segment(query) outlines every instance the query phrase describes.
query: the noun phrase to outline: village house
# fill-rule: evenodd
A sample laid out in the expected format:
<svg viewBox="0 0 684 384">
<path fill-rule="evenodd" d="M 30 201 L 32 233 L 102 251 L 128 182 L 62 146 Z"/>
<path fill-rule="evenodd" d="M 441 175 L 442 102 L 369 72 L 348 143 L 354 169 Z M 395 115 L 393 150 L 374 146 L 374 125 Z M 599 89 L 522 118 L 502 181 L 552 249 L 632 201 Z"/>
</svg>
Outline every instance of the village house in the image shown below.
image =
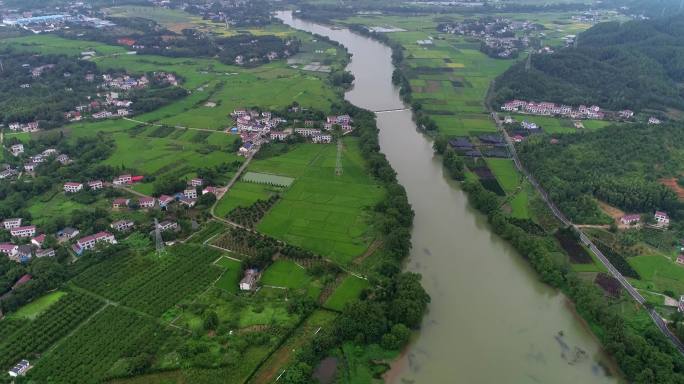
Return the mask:
<svg viewBox="0 0 684 384">
<path fill-rule="evenodd" d="M 332 141 L 332 135 L 322 134 L 320 135 L 315 135 L 311 137 L 312 142 L 315 143 L 331 143 Z"/>
<path fill-rule="evenodd" d="M 32 279 L 32 275 L 28 274 L 24 274 L 15 282 L 11 289 L 14 290 L 15 290 L 20 287 L 27 283 Z"/>
<path fill-rule="evenodd" d="M 653 125 L 660 125 L 662 123 L 661 120 L 655 117 L 650 117 L 648 120 L 648 124 Z"/>
<path fill-rule="evenodd" d="M 623 216 L 620 218 L 620 222 L 624 225 L 631 225 L 637 223 L 639 223 L 641 219 L 641 216 L 637 214 L 630 214 L 628 215 Z"/>
<path fill-rule="evenodd" d="M 178 228 L 178 223 L 166 220 L 161 222 L 158 225 L 159 230 L 162 231 L 177 230 Z"/>
<path fill-rule="evenodd" d="M 309 137 L 322 134 L 320 129 L 306 128 L 297 128 L 293 131 L 295 131 L 295 133 L 299 134 L 305 137 Z"/>
<path fill-rule="evenodd" d="M 25 163 L 24 166 L 24 170 L 28 172 L 34 172 L 40 163 L 32 161 L 31 162 Z"/>
<path fill-rule="evenodd" d="M 161 195 L 158 200 L 160 208 L 167 208 L 169 204 L 173 203 L 176 200 L 171 196 L 165 195 Z"/>
<path fill-rule="evenodd" d="M 110 112 L 106 110 L 104 110 L 102 111 L 96 112 L 91 115 L 93 119 L 104 119 L 112 116 L 113 114 Z"/>
<path fill-rule="evenodd" d="M 6 230 L 9 230 L 21 226 L 22 222 L 22 218 L 9 218 L 2 221 L 3 225 Z"/>
<path fill-rule="evenodd" d="M 8 373 L 10 377 L 15 377 L 22 376 L 27 372 L 30 367 L 30 365 L 29 361 L 24 359 L 20 361 L 11 368 Z"/>
<path fill-rule="evenodd" d="M 533 122 L 530 122 L 526 120 L 524 120 L 521 124 L 521 125 L 524 129 L 531 130 L 535 130 L 539 128 L 537 124 Z"/>
<path fill-rule="evenodd" d="M 56 254 L 55 250 L 51 248 L 46 248 L 48 249 L 38 249 L 35 251 L 35 255 L 37 258 L 50 257 L 54 257 Z"/>
<path fill-rule="evenodd" d="M 36 227 L 32 225 L 28 226 L 23 226 L 17 227 L 10 229 L 10 233 L 12 236 L 19 237 L 31 237 L 35 235 L 36 233 Z"/>
<path fill-rule="evenodd" d="M 189 184 L 193 187 L 201 186 L 204 184 L 204 180 L 200 178 L 194 178 L 190 180 Z"/>
<path fill-rule="evenodd" d="M 138 205 L 142 208 L 154 208 L 155 204 L 155 200 L 156 201 L 154 197 L 143 197 L 138 200 Z"/>
<path fill-rule="evenodd" d="M 518 143 L 522 142 L 524 139 L 523 135 L 517 134 L 513 136 L 512 139 L 513 142 Z"/>
<path fill-rule="evenodd" d="M 0 179 L 5 179 L 13 176 L 17 174 L 18 173 L 16 169 L 9 168 L 3 169 L 5 170 L 0 171 Z"/>
<path fill-rule="evenodd" d="M 202 191 L 202 195 L 209 193 L 216 195 L 217 195 L 218 190 L 216 187 L 210 186 L 206 186 Z"/>
<path fill-rule="evenodd" d="M 244 274 L 244 275 L 239 284 L 240 290 L 245 291 L 250 291 L 255 289 L 260 275 L 256 269 L 247 269 Z"/>
<path fill-rule="evenodd" d="M 47 148 L 49 149 L 45 149 L 42 153 L 41 152 L 42 156 L 47 157 L 55 155 L 59 154 L 58 153 L 58 151 L 56 149 L 52 148 Z"/>
<path fill-rule="evenodd" d="M 656 222 L 656 226 L 662 227 L 666 227 L 669 226 L 670 221 L 669 217 L 667 213 L 662 211 L 656 211 L 654 215 L 654 218 Z"/>
<path fill-rule="evenodd" d="M 79 235 L 80 231 L 77 229 L 70 227 L 66 227 L 56 233 L 57 238 L 61 241 L 69 240 L 74 238 Z"/>
<path fill-rule="evenodd" d="M 516 121 L 510 116 L 508 115 L 506 116 L 505 116 L 504 120 L 504 124 L 512 124 Z"/>
<path fill-rule="evenodd" d="M 119 220 L 114 222 L 109 226 L 113 229 L 117 231 L 123 232 L 128 230 L 134 227 L 134 222 L 130 220 Z"/>
<path fill-rule="evenodd" d="M 197 197 L 197 193 L 196 189 L 192 188 L 188 189 L 185 189 L 183 192 L 183 196 L 190 199 L 196 199 Z"/>
<path fill-rule="evenodd" d="M 65 165 L 71 162 L 71 161 L 68 156 L 69 155 L 63 154 L 61 154 L 56 157 L 56 162 L 57 160 L 60 164 Z"/>
<path fill-rule="evenodd" d="M 11 260 L 21 263 L 26 263 L 30 261 L 33 255 L 33 249 L 31 245 L 25 244 L 23 245 L 19 245 L 17 251 L 15 255 L 10 257 Z"/>
<path fill-rule="evenodd" d="M 14 144 L 16 145 L 12 145 L 10 150 L 13 156 L 18 156 L 23 153 L 24 153 L 24 148 L 23 144 Z"/>
<path fill-rule="evenodd" d="M 31 239 L 31 243 L 36 246 L 36 247 L 41 248 L 45 240 L 46 236 L 45 234 L 41 234 Z"/>
<path fill-rule="evenodd" d="M 121 175 L 113 179 L 113 184 L 115 185 L 119 185 L 128 184 L 132 183 L 132 176 L 129 174 L 123 174 L 125 175 Z"/>
<path fill-rule="evenodd" d="M 623 119 L 628 119 L 633 117 L 634 116 L 634 112 L 630 110 L 622 110 L 618 112 L 619 117 Z"/>
<path fill-rule="evenodd" d="M 16 254 L 18 249 L 18 246 L 14 244 L 10 243 L 0 243 L 0 253 L 4 254 L 8 256 L 12 256 Z"/>
<path fill-rule="evenodd" d="M 289 132 L 281 131 L 271 131 L 270 134 L 270 138 L 273 140 L 285 140 L 290 134 Z"/>
<path fill-rule="evenodd" d="M 116 244 L 117 242 L 113 234 L 103 231 L 95 234 L 84 237 L 78 240 L 77 241 L 72 248 L 77 255 L 81 255 L 85 250 L 93 249 L 97 243 L 105 242 L 111 244 Z"/>
<path fill-rule="evenodd" d="M 187 208 L 191 208 L 195 206 L 196 202 L 196 199 L 187 197 L 185 196 L 181 196 L 179 199 L 179 203 L 182 205 L 186 206 Z"/>
<path fill-rule="evenodd" d="M 684 295 L 681 295 L 678 304 L 678 309 L 677 307 L 678 312 L 684 312 Z"/>
<path fill-rule="evenodd" d="M 82 183 L 72 182 L 66 182 L 63 187 L 66 194 L 67 193 L 75 193 L 79 192 L 83 190 L 83 185 Z"/>
<path fill-rule="evenodd" d="M 87 183 L 90 190 L 98 190 L 103 188 L 103 182 L 100 180 L 92 180 L 94 181 L 90 181 Z"/>
<path fill-rule="evenodd" d="M 127 208 L 129 206 L 130 200 L 125 198 L 118 198 L 114 200 L 112 204 L 112 208 L 117 209 L 123 208 Z"/>
</svg>

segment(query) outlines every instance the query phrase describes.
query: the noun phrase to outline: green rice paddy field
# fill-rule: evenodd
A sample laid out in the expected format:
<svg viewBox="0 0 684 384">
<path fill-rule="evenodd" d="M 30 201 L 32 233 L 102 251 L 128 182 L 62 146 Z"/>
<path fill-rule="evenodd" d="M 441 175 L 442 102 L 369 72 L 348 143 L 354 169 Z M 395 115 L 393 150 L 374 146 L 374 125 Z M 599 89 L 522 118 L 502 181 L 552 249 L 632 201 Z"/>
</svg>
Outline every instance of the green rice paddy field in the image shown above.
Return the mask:
<svg viewBox="0 0 684 384">
<path fill-rule="evenodd" d="M 253 161 L 249 168 L 250 171 L 287 176 L 295 178 L 294 184 L 283 192 L 281 199 L 258 224 L 258 230 L 289 243 L 306 248 L 344 264 L 348 263 L 365 251 L 375 236 L 369 225 L 370 208 L 382 198 L 384 192 L 380 185 L 374 181 L 368 172 L 356 138 L 346 137 L 344 141 L 344 148 L 342 156 L 343 173 L 340 177 L 335 174 L 336 146 L 332 145 L 303 144 L 286 154 L 268 159 Z"/>
</svg>

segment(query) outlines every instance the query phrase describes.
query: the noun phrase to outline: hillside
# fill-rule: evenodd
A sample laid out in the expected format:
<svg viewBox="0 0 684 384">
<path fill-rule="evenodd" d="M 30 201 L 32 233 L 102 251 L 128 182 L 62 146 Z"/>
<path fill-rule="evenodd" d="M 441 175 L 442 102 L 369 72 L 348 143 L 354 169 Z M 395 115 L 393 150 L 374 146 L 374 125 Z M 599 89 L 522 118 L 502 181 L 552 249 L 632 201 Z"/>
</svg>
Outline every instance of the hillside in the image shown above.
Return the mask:
<svg viewBox="0 0 684 384">
<path fill-rule="evenodd" d="M 600 223 L 600 213 L 593 197 L 629 212 L 650 212 L 660 209 L 666 210 L 676 217 L 680 216 L 681 205 L 673 192 L 659 183 L 658 179 L 680 175 L 682 161 L 681 154 L 684 135 L 680 125 L 668 124 L 660 126 L 636 125 L 614 126 L 583 134 L 568 134 L 559 136 L 559 144 L 553 144 L 544 139 L 528 141 L 521 146 L 519 152 L 521 159 L 549 193 L 560 209 L 576 222 L 585 223 Z M 666 147 L 662 143 L 672 143 Z"/>
<path fill-rule="evenodd" d="M 664 110 L 669 108 L 684 109 L 684 93 L 679 85 L 684 79 L 684 19 L 677 17 L 671 18 L 629 22 L 621 24 L 616 22 L 598 24 L 578 36 L 577 47 L 564 48 L 552 54 L 537 54 L 532 57 L 530 70 L 526 71 L 524 61 L 512 67 L 497 80 L 495 91 L 495 100 L 500 103 L 514 98 L 570 104 L 595 104 L 609 110 L 631 109 L 639 112 L 647 109 Z"/>
</svg>

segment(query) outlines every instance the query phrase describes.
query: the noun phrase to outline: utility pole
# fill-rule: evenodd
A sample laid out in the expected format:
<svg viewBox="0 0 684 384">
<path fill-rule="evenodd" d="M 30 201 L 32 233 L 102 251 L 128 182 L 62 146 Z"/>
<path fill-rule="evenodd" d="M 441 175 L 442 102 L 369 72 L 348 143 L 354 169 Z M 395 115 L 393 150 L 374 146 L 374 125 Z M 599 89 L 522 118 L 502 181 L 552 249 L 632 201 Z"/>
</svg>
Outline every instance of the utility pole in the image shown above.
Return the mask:
<svg viewBox="0 0 684 384">
<path fill-rule="evenodd" d="M 162 238 L 161 233 L 160 227 L 158 223 L 158 220 L 155 218 L 154 220 L 155 232 L 156 252 L 158 257 L 161 257 L 163 252 L 164 252 L 164 243 Z"/>
</svg>

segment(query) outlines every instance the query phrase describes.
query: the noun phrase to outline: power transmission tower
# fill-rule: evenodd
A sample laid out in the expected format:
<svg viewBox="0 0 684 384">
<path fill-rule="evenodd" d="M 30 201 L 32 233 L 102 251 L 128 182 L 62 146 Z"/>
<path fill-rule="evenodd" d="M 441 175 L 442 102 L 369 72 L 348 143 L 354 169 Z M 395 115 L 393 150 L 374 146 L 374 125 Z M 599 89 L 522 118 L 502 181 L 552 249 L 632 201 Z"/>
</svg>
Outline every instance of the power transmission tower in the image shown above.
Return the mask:
<svg viewBox="0 0 684 384">
<path fill-rule="evenodd" d="M 341 159 L 342 155 L 342 142 L 338 137 L 337 144 L 336 167 L 336 168 L 335 172 L 337 176 L 341 176 L 343 171 Z"/>
<path fill-rule="evenodd" d="M 164 243 L 162 238 L 161 233 L 160 227 L 158 223 L 158 221 L 155 217 L 154 222 L 155 230 L 155 234 L 156 250 L 157 256 L 161 257 L 164 251 Z"/>
</svg>

